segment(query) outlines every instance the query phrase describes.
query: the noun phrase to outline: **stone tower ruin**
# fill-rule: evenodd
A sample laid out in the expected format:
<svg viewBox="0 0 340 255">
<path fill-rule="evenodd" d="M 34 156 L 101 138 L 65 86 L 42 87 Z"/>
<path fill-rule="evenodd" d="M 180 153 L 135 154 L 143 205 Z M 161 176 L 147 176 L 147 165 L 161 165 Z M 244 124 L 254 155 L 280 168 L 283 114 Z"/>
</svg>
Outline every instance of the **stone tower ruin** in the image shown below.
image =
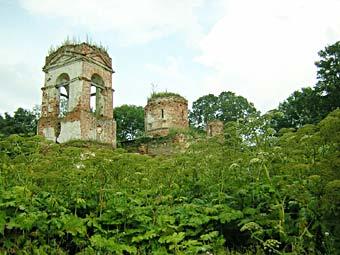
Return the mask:
<svg viewBox="0 0 340 255">
<path fill-rule="evenodd" d="M 222 121 L 218 120 L 211 120 L 213 121 L 208 121 L 206 129 L 208 138 L 209 137 L 213 137 L 221 135 L 223 135 L 224 129 L 224 123 Z"/>
<path fill-rule="evenodd" d="M 110 57 L 104 49 L 87 43 L 81 43 L 79 44 L 67 44 L 60 47 L 46 57 L 45 64 L 43 70 L 45 73 L 45 83 L 42 89 L 42 110 L 38 125 L 38 134 L 44 136 L 48 139 L 56 142 L 63 143 L 72 140 L 90 140 L 110 144 L 115 147 L 116 145 L 116 123 L 113 118 L 113 110 L 112 67 L 112 62 Z"/>
<path fill-rule="evenodd" d="M 152 136 L 164 136 L 168 135 L 171 128 L 178 128 L 182 129 L 188 128 L 189 124 L 188 119 L 188 101 L 183 97 L 177 94 L 165 92 L 166 93 L 155 93 L 148 99 L 147 104 L 144 109 L 145 115 L 145 131 L 147 135 Z"/>
</svg>

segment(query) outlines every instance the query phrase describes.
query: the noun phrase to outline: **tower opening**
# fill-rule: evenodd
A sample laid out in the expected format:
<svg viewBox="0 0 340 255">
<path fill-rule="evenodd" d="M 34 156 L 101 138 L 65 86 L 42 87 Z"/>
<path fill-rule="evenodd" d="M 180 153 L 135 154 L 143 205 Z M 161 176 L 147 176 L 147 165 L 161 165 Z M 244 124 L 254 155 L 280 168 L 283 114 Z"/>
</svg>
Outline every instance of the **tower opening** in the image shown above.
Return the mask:
<svg viewBox="0 0 340 255">
<path fill-rule="evenodd" d="M 58 117 L 65 117 L 65 116 L 69 110 L 69 93 L 70 79 L 68 74 L 64 73 L 60 75 L 59 75 L 56 81 L 56 87 L 58 91 L 58 99 L 57 97 L 58 104 L 59 114 L 58 112 Z"/>
<path fill-rule="evenodd" d="M 116 146 L 116 123 L 113 117 L 112 72 L 112 60 L 105 50 L 89 43 L 66 43 L 48 55 L 45 59 L 45 64 L 43 68 L 45 75 L 45 82 L 42 88 L 42 99 L 41 116 L 38 122 L 38 134 L 43 136 L 52 141 L 63 143 L 73 140 L 96 141 Z M 96 114 L 90 112 L 91 107 Z"/>
<path fill-rule="evenodd" d="M 104 112 L 104 98 L 103 93 L 105 88 L 103 79 L 97 74 L 93 74 L 91 78 L 91 85 L 90 110 L 97 116 L 103 116 Z"/>
</svg>

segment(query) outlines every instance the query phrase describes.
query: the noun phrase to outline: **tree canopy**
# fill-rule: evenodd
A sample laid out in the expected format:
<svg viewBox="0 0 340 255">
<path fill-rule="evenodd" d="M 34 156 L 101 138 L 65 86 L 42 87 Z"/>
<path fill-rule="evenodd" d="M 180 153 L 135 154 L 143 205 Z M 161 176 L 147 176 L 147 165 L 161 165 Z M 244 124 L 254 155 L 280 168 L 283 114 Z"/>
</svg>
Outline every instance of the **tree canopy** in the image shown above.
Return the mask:
<svg viewBox="0 0 340 255">
<path fill-rule="evenodd" d="M 281 128 L 287 128 L 291 127 L 296 128 L 300 127 L 306 124 L 315 124 L 327 116 L 328 113 L 340 107 L 340 42 L 336 42 L 335 44 L 325 47 L 325 49 L 320 51 L 319 54 L 320 59 L 315 63 L 317 67 L 317 83 L 313 88 L 309 87 L 294 91 L 287 99 L 283 101 L 275 111 L 279 111 L 283 114 L 275 120 L 274 127 L 278 130 Z"/>
<path fill-rule="evenodd" d="M 320 101 L 321 99 L 317 92 L 311 87 L 307 87 L 300 90 L 294 91 L 286 100 L 282 102 L 276 110 L 273 111 L 283 113 L 280 115 L 276 115 L 274 127 L 278 130 L 282 128 L 286 128 L 293 127 L 295 128 L 300 127 L 308 123 L 316 123 L 322 119 L 320 112 Z"/>
<path fill-rule="evenodd" d="M 36 134 L 38 117 L 38 113 L 33 111 L 28 110 L 21 108 L 19 108 L 15 111 L 13 116 L 7 113 L 4 114 L 4 116 L 0 115 L 0 135 L 5 136 L 11 135 L 11 134 L 34 135 Z"/>
<path fill-rule="evenodd" d="M 315 89 L 321 97 L 321 109 L 323 117 L 324 117 L 330 112 L 340 106 L 340 41 L 326 47 L 318 53 L 320 58 L 320 60 L 315 63 L 318 69 L 317 72 L 317 77 L 318 81 L 315 87 Z"/>
<path fill-rule="evenodd" d="M 247 119 L 251 114 L 255 114 L 258 112 L 252 103 L 250 103 L 245 97 L 235 95 L 235 93 L 229 91 L 227 92 L 223 92 L 218 96 L 211 94 L 206 95 L 201 97 L 194 102 L 193 103 L 192 110 L 189 115 L 190 120 L 190 124 L 200 129 L 204 128 L 208 121 L 216 119 L 220 120 L 224 122 L 235 121 L 239 119 Z"/>
<path fill-rule="evenodd" d="M 144 133 L 144 109 L 142 106 L 130 105 L 122 105 L 114 109 L 114 115 L 117 125 L 117 140 L 120 141 L 135 139 L 136 138 Z"/>
</svg>

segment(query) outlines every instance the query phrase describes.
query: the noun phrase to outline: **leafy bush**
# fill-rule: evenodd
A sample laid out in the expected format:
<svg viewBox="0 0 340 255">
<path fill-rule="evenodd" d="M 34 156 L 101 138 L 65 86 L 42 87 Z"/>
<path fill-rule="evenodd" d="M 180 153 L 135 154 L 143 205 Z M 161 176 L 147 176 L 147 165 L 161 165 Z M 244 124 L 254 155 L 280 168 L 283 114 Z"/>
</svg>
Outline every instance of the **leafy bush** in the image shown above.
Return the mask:
<svg viewBox="0 0 340 255">
<path fill-rule="evenodd" d="M 99 144 L 83 143 L 76 141 L 61 145 L 48 142 L 39 137 L 24 138 L 17 136 L 11 136 L 0 141 L 0 253 L 9 254 L 337 254 L 339 228 L 339 180 L 338 163 L 335 159 L 339 158 L 339 128 L 334 126 L 339 124 L 339 111 L 335 111 L 318 125 L 310 125 L 296 131 L 288 130 L 275 137 L 267 127 L 264 120 L 255 120 L 245 126 L 239 123 L 228 123 L 224 139 L 202 139 L 192 144 L 185 153 L 166 157 L 153 157 L 128 153 L 120 149 L 114 150 Z M 332 139 L 328 133 L 333 132 Z"/>
</svg>

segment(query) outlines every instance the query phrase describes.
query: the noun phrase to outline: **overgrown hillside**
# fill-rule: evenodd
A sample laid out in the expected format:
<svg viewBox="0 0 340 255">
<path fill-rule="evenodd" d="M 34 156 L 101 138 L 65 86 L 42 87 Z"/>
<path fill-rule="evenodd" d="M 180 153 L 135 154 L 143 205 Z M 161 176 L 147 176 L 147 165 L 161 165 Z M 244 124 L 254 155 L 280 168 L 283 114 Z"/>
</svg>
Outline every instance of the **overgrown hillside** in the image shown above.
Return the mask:
<svg viewBox="0 0 340 255">
<path fill-rule="evenodd" d="M 127 153 L 120 149 L 114 150 L 101 145 L 77 142 L 61 145 L 50 143 L 39 137 L 26 138 L 11 136 L 0 141 L 0 254 L 7 254 L 310 254 L 338 254 L 340 250 L 340 110 L 336 110 L 317 125 L 307 125 L 296 131 L 286 129 L 277 134 L 262 121 L 255 120 L 246 124 L 231 121 L 226 127 L 224 137 L 199 141 L 191 146 L 186 153 L 165 157 L 153 157 Z"/>
</svg>

